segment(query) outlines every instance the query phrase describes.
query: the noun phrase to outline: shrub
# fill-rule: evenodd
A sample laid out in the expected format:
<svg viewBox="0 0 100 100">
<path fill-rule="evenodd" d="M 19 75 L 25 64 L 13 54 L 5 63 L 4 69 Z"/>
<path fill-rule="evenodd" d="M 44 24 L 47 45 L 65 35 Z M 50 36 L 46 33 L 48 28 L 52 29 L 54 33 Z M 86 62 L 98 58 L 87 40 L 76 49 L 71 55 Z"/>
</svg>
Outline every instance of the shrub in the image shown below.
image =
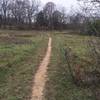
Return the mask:
<svg viewBox="0 0 100 100">
<path fill-rule="evenodd" d="M 85 24 L 81 31 L 82 32 L 89 35 L 100 36 L 100 20 L 96 20 L 94 21 L 90 21 L 86 23 Z"/>
</svg>

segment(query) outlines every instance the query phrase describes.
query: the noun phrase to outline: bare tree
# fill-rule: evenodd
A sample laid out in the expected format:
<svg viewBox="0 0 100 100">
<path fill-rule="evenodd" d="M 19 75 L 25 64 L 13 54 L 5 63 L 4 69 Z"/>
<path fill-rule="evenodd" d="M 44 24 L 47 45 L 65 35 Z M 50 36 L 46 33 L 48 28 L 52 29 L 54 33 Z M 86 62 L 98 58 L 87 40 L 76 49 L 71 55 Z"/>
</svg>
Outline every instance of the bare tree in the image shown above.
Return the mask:
<svg viewBox="0 0 100 100">
<path fill-rule="evenodd" d="M 52 29 L 53 29 L 53 24 L 52 26 L 53 22 L 52 19 L 54 11 L 55 11 L 56 7 L 56 5 L 52 2 L 48 2 L 45 6 L 43 12 L 44 10 L 45 18 L 46 19 L 49 26 L 48 27 Z"/>
<path fill-rule="evenodd" d="M 81 9 L 84 16 L 85 20 L 84 20 L 86 25 L 85 26 L 87 27 L 84 28 L 86 32 L 87 33 L 95 35 L 99 35 L 99 32 L 95 25 L 97 20 L 100 20 L 100 4 L 95 0 L 77 0 L 79 1 L 80 9 Z"/>
<path fill-rule="evenodd" d="M 1 12 L 3 19 L 3 21 L 4 27 L 7 23 L 7 18 L 9 10 L 9 6 L 10 0 L 1 0 Z"/>
<path fill-rule="evenodd" d="M 9 7 L 11 11 L 12 15 L 12 17 L 14 17 L 16 23 L 15 24 L 22 27 L 22 24 L 29 24 L 29 27 L 33 26 L 32 25 L 32 23 L 34 20 L 35 15 L 38 10 L 39 4 L 39 3 L 34 0 L 29 1 L 31 0 L 14 0 L 10 3 L 10 7 Z"/>
<path fill-rule="evenodd" d="M 35 21 L 35 15 L 37 14 L 38 10 L 38 9 L 40 5 L 39 1 L 33 0 L 29 3 L 28 2 L 29 6 L 27 6 L 27 15 L 30 27 L 32 23 L 33 22 Z"/>
</svg>

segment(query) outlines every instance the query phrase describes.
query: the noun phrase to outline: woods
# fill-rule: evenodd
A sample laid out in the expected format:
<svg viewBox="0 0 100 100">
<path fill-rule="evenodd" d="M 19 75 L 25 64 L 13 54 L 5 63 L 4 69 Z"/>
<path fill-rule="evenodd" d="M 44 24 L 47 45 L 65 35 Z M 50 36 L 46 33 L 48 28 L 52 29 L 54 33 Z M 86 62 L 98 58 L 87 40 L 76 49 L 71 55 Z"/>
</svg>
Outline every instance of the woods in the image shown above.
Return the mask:
<svg viewBox="0 0 100 100">
<path fill-rule="evenodd" d="M 56 6 L 57 5 L 52 2 L 48 2 L 43 8 L 40 6 L 40 1 L 34 0 L 0 0 L 0 27 L 2 28 L 6 28 L 11 29 L 9 28 L 15 29 L 13 28 L 23 29 L 27 28 L 28 29 L 60 29 L 58 28 L 63 29 L 64 25 L 66 25 L 65 20 L 66 22 L 66 16 L 64 15 L 66 15 L 64 11 L 63 12 L 58 10 Z M 42 8 L 42 10 L 39 9 Z"/>
<path fill-rule="evenodd" d="M 79 4 L 79 8 L 77 9 L 70 9 L 72 10 L 68 13 L 66 13 L 67 9 L 64 9 L 64 7 L 59 6 L 52 2 L 49 2 L 42 7 L 40 1 L 38 0 L 0 0 L 0 26 L 1 28 L 14 29 L 27 29 L 44 30 L 68 30 L 66 29 L 75 30 L 80 30 L 82 34 L 87 34 L 92 35 L 90 34 L 99 35 L 99 33 L 100 31 L 98 27 L 100 26 L 100 17 L 98 11 L 99 13 L 99 8 L 100 2 L 98 1 L 82 0 L 78 0 Z"/>
<path fill-rule="evenodd" d="M 0 23 L 1 21 L 0 26 L 3 27 L 10 27 L 10 26 L 14 27 L 18 27 L 20 28 L 26 26 L 24 25 L 29 25 L 30 27 L 33 25 L 31 25 L 34 19 L 35 21 L 35 18 L 34 17 L 38 10 L 39 5 L 37 1 L 33 0 L 29 1 L 31 0 L 0 0 Z"/>
</svg>

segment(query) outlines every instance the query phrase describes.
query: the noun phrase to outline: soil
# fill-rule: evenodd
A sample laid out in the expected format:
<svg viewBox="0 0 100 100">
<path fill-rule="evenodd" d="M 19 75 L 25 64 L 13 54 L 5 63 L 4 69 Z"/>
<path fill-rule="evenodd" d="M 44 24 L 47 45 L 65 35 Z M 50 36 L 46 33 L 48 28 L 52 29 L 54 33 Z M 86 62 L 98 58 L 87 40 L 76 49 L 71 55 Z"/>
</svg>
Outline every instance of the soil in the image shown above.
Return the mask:
<svg viewBox="0 0 100 100">
<path fill-rule="evenodd" d="M 52 38 L 50 36 L 49 39 L 47 51 L 45 57 L 44 56 L 43 60 L 38 68 L 38 69 L 35 75 L 33 82 L 34 84 L 33 85 L 32 92 L 32 96 L 31 100 L 43 100 L 43 90 L 44 90 L 47 78 L 47 71 L 50 60 L 51 52 L 52 47 L 51 46 L 52 42 Z"/>
</svg>

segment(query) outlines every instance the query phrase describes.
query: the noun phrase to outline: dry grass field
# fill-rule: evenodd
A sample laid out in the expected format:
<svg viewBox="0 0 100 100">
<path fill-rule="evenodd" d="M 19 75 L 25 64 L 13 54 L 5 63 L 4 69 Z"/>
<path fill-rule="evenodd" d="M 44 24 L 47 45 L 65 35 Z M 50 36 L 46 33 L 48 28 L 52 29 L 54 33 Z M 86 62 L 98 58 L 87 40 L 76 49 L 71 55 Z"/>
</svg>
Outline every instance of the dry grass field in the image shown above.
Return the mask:
<svg viewBox="0 0 100 100">
<path fill-rule="evenodd" d="M 47 72 L 48 78 L 45 88 L 44 93 L 45 100 L 95 100 L 95 95 L 94 95 L 92 90 L 88 86 L 88 88 L 79 87 L 73 83 L 73 81 L 68 68 L 67 62 L 64 55 L 64 49 L 70 48 L 72 52 L 76 55 L 74 59 L 74 60 L 71 61 L 72 69 L 74 69 L 75 65 L 82 65 L 86 71 L 91 71 L 95 69 L 95 60 L 91 55 L 90 49 L 91 49 L 88 45 L 88 40 L 94 39 L 95 40 L 99 41 L 99 38 L 97 37 L 84 36 L 80 35 L 68 34 L 68 32 L 48 32 L 28 31 L 18 31 L 0 30 L 0 100 L 30 100 L 31 95 L 34 76 L 40 63 L 44 56 L 46 52 L 48 40 L 48 37 L 51 36 L 52 38 L 52 50 L 50 62 Z M 99 66 L 98 65 L 98 70 L 100 70 Z"/>
</svg>

